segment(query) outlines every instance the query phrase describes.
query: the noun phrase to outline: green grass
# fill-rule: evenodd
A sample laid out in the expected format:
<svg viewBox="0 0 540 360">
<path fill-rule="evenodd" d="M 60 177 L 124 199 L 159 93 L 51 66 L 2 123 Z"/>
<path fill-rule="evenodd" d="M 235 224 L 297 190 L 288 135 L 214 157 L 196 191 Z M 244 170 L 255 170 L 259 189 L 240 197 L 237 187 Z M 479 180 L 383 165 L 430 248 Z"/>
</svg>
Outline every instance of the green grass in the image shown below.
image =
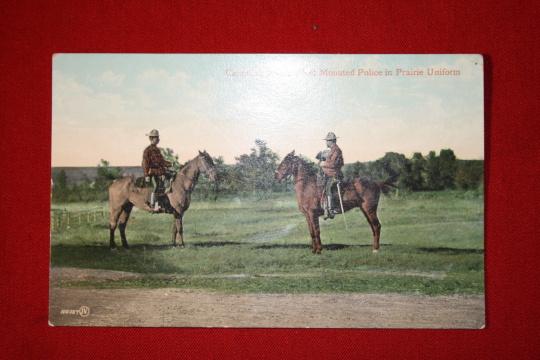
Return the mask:
<svg viewBox="0 0 540 360">
<path fill-rule="evenodd" d="M 234 292 L 392 292 L 429 294 L 476 294 L 484 292 L 483 209 L 483 198 L 462 192 L 411 193 L 400 197 L 382 197 L 379 207 L 379 215 L 382 225 L 381 250 L 377 255 L 371 252 L 372 235 L 366 220 L 357 209 L 346 214 L 350 230 L 345 229 L 341 215 L 330 221 L 321 221 L 321 235 L 324 248 L 322 255 L 313 255 L 310 250 L 310 240 L 305 218 L 298 212 L 294 194 L 281 194 L 265 200 L 232 198 L 213 201 L 195 201 L 185 216 L 184 229 L 186 249 L 171 248 L 170 232 L 172 220 L 170 215 L 153 215 L 140 211 L 134 212 L 127 229 L 127 237 L 132 249 L 112 252 L 108 249 L 108 231 L 106 218 L 92 224 L 73 225 L 71 228 L 52 233 L 52 266 L 75 267 L 126 271 L 145 274 L 135 280 L 62 282 L 61 286 L 122 287 L 177 287 L 198 288 Z M 69 211 L 106 206 L 100 203 L 70 204 Z"/>
</svg>

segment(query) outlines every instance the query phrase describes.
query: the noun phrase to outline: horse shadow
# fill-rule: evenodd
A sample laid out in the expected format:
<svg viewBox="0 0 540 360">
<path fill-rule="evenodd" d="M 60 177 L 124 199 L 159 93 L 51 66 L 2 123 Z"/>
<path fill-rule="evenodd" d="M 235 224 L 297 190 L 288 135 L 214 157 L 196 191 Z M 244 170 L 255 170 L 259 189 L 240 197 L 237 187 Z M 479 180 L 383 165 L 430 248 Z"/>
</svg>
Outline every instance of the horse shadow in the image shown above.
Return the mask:
<svg viewBox="0 0 540 360">
<path fill-rule="evenodd" d="M 134 245 L 129 245 L 129 248 L 126 250 L 167 250 L 175 247 L 171 244 L 132 244 Z"/>
<path fill-rule="evenodd" d="M 300 244 L 294 243 L 296 244 L 266 244 L 262 245 L 254 246 L 255 249 L 305 249 L 310 247 L 309 243 L 304 244 Z M 323 250 L 331 251 L 335 251 L 350 248 L 357 248 L 372 247 L 372 245 L 364 244 L 359 244 L 357 245 L 349 244 L 333 243 L 331 244 L 323 244 Z M 387 246 L 389 245 L 384 245 Z"/>
<path fill-rule="evenodd" d="M 452 255 L 473 254 L 484 254 L 484 249 L 468 249 L 460 248 L 438 247 L 420 247 L 417 249 L 421 252 L 427 253 L 444 254 Z"/>
<path fill-rule="evenodd" d="M 211 241 L 207 242 L 191 242 L 186 244 L 187 247 L 204 248 L 219 247 L 232 246 L 241 245 L 245 245 L 246 243 L 245 242 L 231 241 Z"/>
</svg>

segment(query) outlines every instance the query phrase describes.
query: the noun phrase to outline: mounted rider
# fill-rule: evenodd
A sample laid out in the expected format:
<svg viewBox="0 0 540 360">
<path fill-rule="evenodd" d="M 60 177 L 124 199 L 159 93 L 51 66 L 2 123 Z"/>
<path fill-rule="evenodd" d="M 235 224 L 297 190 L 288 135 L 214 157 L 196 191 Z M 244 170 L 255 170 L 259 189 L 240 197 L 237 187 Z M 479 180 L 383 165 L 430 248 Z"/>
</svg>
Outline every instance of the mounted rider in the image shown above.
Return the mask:
<svg viewBox="0 0 540 360">
<path fill-rule="evenodd" d="M 316 157 L 320 162 L 323 161 L 321 168 L 324 175 L 323 200 L 325 195 L 326 197 L 325 208 L 326 218 L 333 218 L 336 213 L 332 203 L 332 189 L 333 185 L 342 180 L 343 176 L 341 169 L 343 167 L 344 163 L 342 152 L 337 143 L 337 137 L 333 132 L 329 132 L 324 140 L 325 140 L 328 149 L 318 153 Z"/>
<path fill-rule="evenodd" d="M 147 183 L 152 182 L 153 188 L 150 200 L 150 205 L 154 210 L 155 212 L 159 211 L 159 205 L 156 198 L 156 191 L 162 188 L 168 172 L 168 168 L 172 166 L 170 162 L 165 160 L 160 150 L 157 146 L 160 140 L 158 130 L 153 129 L 145 136 L 148 136 L 150 141 L 150 146 L 146 147 L 143 153 L 142 167 L 144 172 L 145 180 Z"/>
</svg>

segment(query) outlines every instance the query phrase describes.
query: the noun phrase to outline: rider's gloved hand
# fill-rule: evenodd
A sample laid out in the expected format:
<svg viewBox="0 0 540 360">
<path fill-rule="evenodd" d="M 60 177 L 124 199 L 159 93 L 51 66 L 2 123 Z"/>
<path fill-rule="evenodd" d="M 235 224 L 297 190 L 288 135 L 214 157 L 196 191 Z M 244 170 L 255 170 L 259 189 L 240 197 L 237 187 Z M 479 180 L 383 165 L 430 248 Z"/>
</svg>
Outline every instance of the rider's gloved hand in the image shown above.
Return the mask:
<svg viewBox="0 0 540 360">
<path fill-rule="evenodd" d="M 145 182 L 149 183 L 150 181 L 150 176 L 146 176 L 145 178 Z"/>
</svg>

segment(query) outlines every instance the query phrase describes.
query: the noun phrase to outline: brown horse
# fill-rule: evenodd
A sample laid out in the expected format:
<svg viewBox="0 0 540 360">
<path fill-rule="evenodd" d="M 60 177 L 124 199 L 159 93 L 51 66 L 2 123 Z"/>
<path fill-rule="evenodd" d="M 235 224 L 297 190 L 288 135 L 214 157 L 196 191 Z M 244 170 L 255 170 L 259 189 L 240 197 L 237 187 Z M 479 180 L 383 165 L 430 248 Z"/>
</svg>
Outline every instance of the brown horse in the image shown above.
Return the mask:
<svg viewBox="0 0 540 360">
<path fill-rule="evenodd" d="M 168 212 L 172 213 L 174 217 L 172 229 L 172 241 L 174 246 L 184 246 L 183 235 L 183 214 L 188 210 L 191 199 L 191 193 L 197 184 L 200 173 L 205 173 L 209 177 L 211 181 L 215 181 L 217 176 L 215 166 L 211 157 L 206 151 L 202 152 L 199 151 L 199 155 L 187 162 L 185 166 L 179 171 L 172 183 L 171 188 L 171 192 L 166 195 L 170 204 Z M 116 246 L 114 239 L 116 227 L 118 227 L 120 232 L 122 244 L 124 248 L 129 248 L 125 233 L 126 226 L 133 206 L 152 212 L 152 208 L 148 205 L 152 189 L 148 188 L 142 188 L 135 185 L 135 180 L 133 176 L 128 176 L 114 181 L 109 188 L 109 203 L 110 217 L 109 221 L 110 235 L 110 248 L 115 250 Z"/>
<path fill-rule="evenodd" d="M 322 248 L 320 234 L 319 217 L 323 215 L 324 211 L 320 202 L 323 188 L 317 184 L 317 172 L 303 159 L 295 155 L 294 150 L 283 159 L 275 174 L 275 179 L 280 181 L 287 176 L 292 176 L 295 183 L 295 191 L 299 209 L 304 215 L 307 221 L 312 241 L 312 252 L 320 255 Z M 394 179 L 389 179 L 383 182 L 376 182 L 362 178 L 354 178 L 351 182 L 341 182 L 341 190 L 344 212 L 357 207 L 362 211 L 372 229 L 373 237 L 373 252 L 377 252 L 379 248 L 379 242 L 381 227 L 377 214 L 377 209 L 381 191 L 386 194 L 391 188 L 396 186 L 392 183 Z"/>
</svg>

